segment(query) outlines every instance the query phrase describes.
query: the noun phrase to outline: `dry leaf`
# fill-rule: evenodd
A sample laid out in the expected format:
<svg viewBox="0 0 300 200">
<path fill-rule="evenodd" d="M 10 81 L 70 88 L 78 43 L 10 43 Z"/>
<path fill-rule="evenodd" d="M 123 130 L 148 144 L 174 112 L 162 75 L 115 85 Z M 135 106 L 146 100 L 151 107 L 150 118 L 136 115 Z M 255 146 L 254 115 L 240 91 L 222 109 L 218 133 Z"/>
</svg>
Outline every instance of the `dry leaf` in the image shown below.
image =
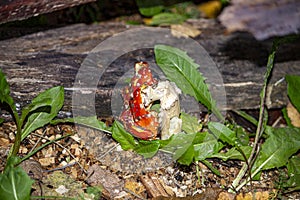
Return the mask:
<svg viewBox="0 0 300 200">
<path fill-rule="evenodd" d="M 129 190 L 133 193 L 138 195 L 141 196 L 145 196 L 145 192 L 146 190 L 144 186 L 142 184 L 135 181 L 126 180 L 125 185 L 124 187 Z"/>
<path fill-rule="evenodd" d="M 9 139 L 4 138 L 0 138 L 0 146 L 3 147 L 7 147 L 11 144 L 10 143 Z"/>
<path fill-rule="evenodd" d="M 300 114 L 294 106 L 289 102 L 288 103 L 286 108 L 287 110 L 287 114 L 290 120 L 292 125 L 296 127 L 299 127 L 300 129 Z"/>
<path fill-rule="evenodd" d="M 55 163 L 55 157 L 46 157 L 48 158 L 43 158 L 39 159 L 40 164 L 43 166 L 50 166 L 50 165 Z"/>
<path fill-rule="evenodd" d="M 221 192 L 218 197 L 217 199 L 220 200 L 233 200 L 234 198 L 234 194 L 226 192 Z"/>
<path fill-rule="evenodd" d="M 171 25 L 171 34 L 174 36 L 178 38 L 182 37 L 186 38 L 191 37 L 196 37 L 201 34 L 201 31 L 186 23 L 182 23 L 184 24 L 177 24 Z"/>
</svg>

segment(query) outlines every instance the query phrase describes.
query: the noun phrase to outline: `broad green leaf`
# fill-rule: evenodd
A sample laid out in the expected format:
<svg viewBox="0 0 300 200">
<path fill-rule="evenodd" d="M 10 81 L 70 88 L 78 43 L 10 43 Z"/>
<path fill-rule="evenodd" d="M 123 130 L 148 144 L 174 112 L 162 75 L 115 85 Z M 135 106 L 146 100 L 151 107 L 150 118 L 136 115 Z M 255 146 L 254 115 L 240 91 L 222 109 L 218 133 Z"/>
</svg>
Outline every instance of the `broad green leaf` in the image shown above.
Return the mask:
<svg viewBox="0 0 300 200">
<path fill-rule="evenodd" d="M 253 167 L 253 171 L 258 169 L 264 170 L 281 167 L 287 164 L 289 158 L 294 154 L 300 149 L 300 129 L 292 127 L 278 128 L 267 127 L 266 131 L 269 136 L 263 144 L 262 144 L 260 152 L 256 161 Z"/>
<path fill-rule="evenodd" d="M 0 126 L 4 121 L 4 119 L 2 118 L 0 118 Z"/>
<path fill-rule="evenodd" d="M 211 158 L 212 156 L 213 155 L 219 152 L 224 146 L 220 141 L 219 143 L 216 139 L 212 139 L 203 142 L 199 144 L 194 145 L 194 149 L 195 159 L 197 161 L 202 161 L 206 159 L 207 158 Z"/>
<path fill-rule="evenodd" d="M 234 147 L 230 149 L 225 153 L 217 153 L 211 156 L 213 157 L 223 159 L 221 160 L 226 161 L 230 159 L 233 160 L 240 160 L 245 161 L 245 157 L 242 155 L 244 154 L 246 157 L 247 158 L 249 157 L 251 153 L 252 147 L 248 146 L 242 146 L 238 148 L 244 153 L 242 154 L 236 147 Z"/>
<path fill-rule="evenodd" d="M 183 22 L 187 19 L 187 17 L 179 14 L 173 13 L 160 13 L 158 14 L 153 16 L 150 25 L 156 26 L 157 25 L 166 25 L 175 24 L 179 24 Z"/>
<path fill-rule="evenodd" d="M 212 111 L 219 119 L 224 120 L 223 116 L 217 108 L 214 100 L 213 100 L 208 88 L 207 84 L 205 83 L 205 79 L 202 75 L 198 70 L 199 66 L 184 52 L 176 48 L 164 45 L 155 45 L 155 53 L 156 61 L 159 66 L 165 74 L 170 81 L 175 82 L 177 86 L 181 89 L 183 93 L 193 96 L 196 100 L 200 102 L 208 108 L 208 110 Z"/>
<path fill-rule="evenodd" d="M 4 103 L 8 104 L 10 108 L 13 112 L 15 116 L 18 115 L 14 101 L 10 95 L 10 88 L 5 76 L 5 75 L 0 68 L 0 103 Z"/>
<path fill-rule="evenodd" d="M 173 154 L 173 159 L 176 160 L 183 156 L 185 152 L 189 149 L 190 146 L 192 146 L 196 137 L 196 133 L 192 134 L 179 133 L 179 134 L 174 135 L 171 140 L 168 144 L 161 148 L 162 151 Z"/>
<path fill-rule="evenodd" d="M 134 149 L 137 153 L 145 157 L 146 158 L 150 158 L 154 156 L 157 152 L 159 149 L 160 145 L 159 141 L 156 140 L 152 141 L 146 141 L 140 140 L 139 143 L 138 147 Z"/>
<path fill-rule="evenodd" d="M 97 118 L 97 116 L 91 116 L 87 117 L 79 116 L 78 117 L 70 118 L 59 119 L 55 119 L 50 122 L 50 124 L 55 125 L 59 123 L 75 123 L 83 125 L 91 128 L 105 132 L 111 133 L 111 127 L 106 126 L 105 122 L 99 121 Z"/>
<path fill-rule="evenodd" d="M 164 8 L 163 3 L 165 2 L 162 0 L 136 0 L 136 2 L 139 8 L 139 12 L 143 15 L 147 17 L 149 17 L 153 16 L 162 12 Z"/>
<path fill-rule="evenodd" d="M 123 126 L 120 122 L 116 121 L 114 121 L 112 128 L 112 136 L 121 146 L 123 150 L 125 150 L 134 149 L 138 147 L 138 145 L 133 136 L 125 130 Z"/>
<path fill-rule="evenodd" d="M 285 80 L 286 80 L 288 84 L 288 88 L 287 90 L 289 98 L 291 101 L 291 102 L 300 113 L 300 97 L 299 93 L 300 87 L 300 76 L 294 75 L 286 75 Z"/>
<path fill-rule="evenodd" d="M 143 15 L 147 17 L 149 17 L 153 16 L 162 12 L 164 8 L 164 6 L 154 6 L 152 7 L 143 7 L 139 8 L 139 12 Z"/>
<path fill-rule="evenodd" d="M 8 163 L 9 166 L 5 169 L 3 174 L 0 174 L 0 199 L 7 200 L 29 200 L 30 198 L 31 187 L 34 181 L 30 179 L 30 178 L 24 170 L 20 167 L 15 167 L 12 163 L 10 164 Z"/>
<path fill-rule="evenodd" d="M 33 102 L 22 109 L 22 113 L 21 118 L 22 122 L 26 119 L 29 113 L 33 113 L 35 111 L 39 109 L 42 109 L 39 111 L 43 111 L 47 112 L 47 109 L 51 109 L 50 104 L 51 106 L 52 99 L 50 98 L 44 98 L 37 101 L 38 100 L 32 101 Z M 38 110 L 37 112 L 39 112 Z"/>
<path fill-rule="evenodd" d="M 208 124 L 208 128 L 216 137 L 222 141 L 227 143 L 233 146 L 235 146 L 237 139 L 235 135 L 235 132 L 229 129 L 229 128 L 222 124 L 217 122 L 209 122 Z"/>
<path fill-rule="evenodd" d="M 37 108 L 41 103 L 44 106 L 39 108 L 45 108 L 43 109 L 36 109 L 32 112 L 30 112 L 26 123 L 22 131 L 22 140 L 28 136 L 31 132 L 49 123 L 55 117 L 56 117 L 60 109 L 62 108 L 64 100 L 64 91 L 63 87 L 57 86 L 59 87 L 54 87 L 45 91 L 41 93 L 34 99 L 33 99 L 30 107 L 33 108 Z M 43 102 L 43 101 L 48 102 L 46 107 Z M 51 99 L 51 101 L 47 100 Z"/>
<path fill-rule="evenodd" d="M 235 128 L 235 129 L 237 140 L 238 145 L 243 146 L 247 146 L 249 143 L 249 133 L 246 132 L 242 127 L 238 126 L 236 127 Z"/>
<path fill-rule="evenodd" d="M 198 123 L 198 119 L 195 117 L 183 112 L 182 111 L 180 117 L 182 120 L 182 130 L 187 133 L 189 134 L 196 133 L 200 131 L 202 127 L 203 126 Z"/>
<path fill-rule="evenodd" d="M 177 161 L 179 163 L 185 165 L 189 165 L 193 162 L 194 158 L 194 149 L 193 145 L 190 145 L 186 151 L 184 153 Z"/>
<path fill-rule="evenodd" d="M 288 163 L 287 166 L 289 178 L 285 184 L 284 186 L 290 188 L 290 190 L 299 190 L 300 188 L 300 158 L 299 156 L 295 156 L 291 158 Z"/>
</svg>

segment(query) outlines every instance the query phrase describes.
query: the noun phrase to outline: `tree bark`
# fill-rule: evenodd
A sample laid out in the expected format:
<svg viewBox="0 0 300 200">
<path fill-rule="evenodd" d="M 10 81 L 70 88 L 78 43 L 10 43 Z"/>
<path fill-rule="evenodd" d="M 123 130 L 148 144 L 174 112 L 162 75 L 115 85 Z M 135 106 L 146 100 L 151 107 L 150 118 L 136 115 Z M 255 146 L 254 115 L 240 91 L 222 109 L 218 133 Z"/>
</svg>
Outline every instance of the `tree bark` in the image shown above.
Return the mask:
<svg viewBox="0 0 300 200">
<path fill-rule="evenodd" d="M 60 85 L 65 87 L 65 103 L 62 111 L 72 112 L 72 95 L 76 89 L 73 85 L 81 65 L 84 60 L 97 44 L 114 35 L 123 31 L 132 30 L 138 27 L 127 25 L 121 22 L 113 22 L 109 21 L 91 25 L 78 24 L 36 33 L 17 38 L 0 41 L 0 67 L 6 75 L 11 88 L 12 95 L 16 102 L 23 106 L 27 104 L 40 92 L 54 86 Z M 229 35 L 225 34 L 224 28 L 217 22 L 213 20 L 189 20 L 188 23 L 203 33 L 194 39 L 205 48 L 215 63 L 223 79 L 227 97 L 227 104 L 223 109 L 257 109 L 259 105 L 259 95 L 263 82 L 263 76 L 265 72 L 268 55 L 272 41 L 257 41 L 250 34 L 240 33 Z M 127 71 L 133 68 L 134 62 L 141 59 L 151 63 L 155 61 L 152 49 L 147 48 L 127 53 L 113 61 L 103 75 L 96 88 L 96 111 L 99 116 L 111 116 L 111 97 L 114 86 L 120 77 Z M 285 82 L 280 80 L 287 74 L 295 74 L 300 75 L 300 40 L 280 47 L 277 53 L 276 61 L 267 96 L 267 104 L 269 108 L 280 108 L 286 105 L 287 99 Z"/>
</svg>

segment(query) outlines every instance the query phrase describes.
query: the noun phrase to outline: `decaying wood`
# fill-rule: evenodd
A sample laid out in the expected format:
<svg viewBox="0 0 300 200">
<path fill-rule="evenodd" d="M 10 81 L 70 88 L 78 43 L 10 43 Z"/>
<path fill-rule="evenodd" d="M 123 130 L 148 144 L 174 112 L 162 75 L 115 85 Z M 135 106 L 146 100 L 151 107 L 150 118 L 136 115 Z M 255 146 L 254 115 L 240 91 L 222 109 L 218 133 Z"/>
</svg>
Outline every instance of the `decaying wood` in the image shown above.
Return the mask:
<svg viewBox="0 0 300 200">
<path fill-rule="evenodd" d="M 40 1 L 32 0 L 14 0 L 10 1 L 1 1 L 0 4 L 0 24 L 16 20 L 20 20 L 29 18 L 30 17 L 39 15 L 44 13 L 48 13 L 66 8 L 76 6 L 82 4 L 97 1 L 95 0 L 51 0 L 53 1 L 45 0 L 38 0 Z"/>
<path fill-rule="evenodd" d="M 230 32 L 237 31 L 247 31 L 254 35 L 255 39 L 262 40 L 276 36 L 282 36 L 290 34 L 298 34 L 300 31 L 300 11 L 299 9 L 300 5 L 300 1 L 296 0 L 279 0 L 275 1 L 271 0 L 259 0 L 251 1 L 235 0 L 230 1 L 231 5 L 225 8 L 219 18 L 222 23 Z"/>
<path fill-rule="evenodd" d="M 6 75 L 11 88 L 11 92 L 16 102 L 23 106 L 31 100 L 40 92 L 53 86 L 61 85 L 65 87 L 65 102 L 63 110 L 72 112 L 72 93 L 76 90 L 73 86 L 79 68 L 86 57 L 96 45 L 108 38 L 123 31 L 138 28 L 134 26 L 128 26 L 121 22 L 104 22 L 91 25 L 79 24 L 32 34 L 17 38 L 0 41 L 0 67 Z M 268 55 L 271 45 L 270 41 L 259 42 L 248 34 L 224 35 L 224 28 L 213 20 L 191 20 L 187 22 L 203 33 L 194 39 L 203 46 L 216 64 L 223 79 L 227 97 L 227 104 L 225 109 L 254 109 L 259 107 L 259 94 L 262 84 Z M 99 116 L 111 116 L 111 97 L 112 91 L 117 81 L 124 73 L 133 68 L 134 62 L 141 60 L 155 62 L 153 50 L 146 48 L 133 52 L 129 52 L 113 61 L 100 80 L 96 90 L 96 111 Z M 287 74 L 300 74 L 300 40 L 291 44 L 283 45 L 277 52 L 276 62 L 267 99 L 269 108 L 279 108 L 284 106 L 287 102 L 285 81 L 280 81 Z M 146 47 L 148 40 L 144 40 Z M 153 37 L 149 34 L 148 38 Z"/>
<path fill-rule="evenodd" d="M 175 195 L 173 191 L 164 184 L 162 180 L 160 180 L 158 176 L 157 176 L 152 173 L 148 173 L 148 174 L 140 176 L 141 181 L 146 188 L 147 192 L 152 198 L 163 197 L 171 197 Z"/>
</svg>

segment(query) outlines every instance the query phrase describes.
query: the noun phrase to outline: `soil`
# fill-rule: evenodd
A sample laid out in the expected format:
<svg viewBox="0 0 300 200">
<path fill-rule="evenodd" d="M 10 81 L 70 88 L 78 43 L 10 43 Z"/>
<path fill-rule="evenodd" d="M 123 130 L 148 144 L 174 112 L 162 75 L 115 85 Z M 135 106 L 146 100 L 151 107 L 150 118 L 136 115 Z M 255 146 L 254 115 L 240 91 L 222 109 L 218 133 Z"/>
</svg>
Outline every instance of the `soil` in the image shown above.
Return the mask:
<svg viewBox="0 0 300 200">
<path fill-rule="evenodd" d="M 50 125 L 35 131 L 23 141 L 19 154 L 22 157 L 41 145 L 51 140 L 70 134 L 71 136 L 67 137 L 45 147 L 29 159 L 20 164 L 35 182 L 33 186 L 32 195 L 41 196 L 54 196 L 77 197 L 81 195 L 89 197 L 87 187 L 92 186 L 101 187 L 102 194 L 101 199 L 175 199 L 181 197 L 187 199 L 191 198 L 204 199 L 246 199 L 254 195 L 258 199 L 269 199 L 280 196 L 280 181 L 284 180 L 284 169 L 266 171 L 261 176 L 261 180 L 251 182 L 235 195 L 227 192 L 240 169 L 243 164 L 239 161 L 232 161 L 223 162 L 218 159 L 209 159 L 210 164 L 220 172 L 219 176 L 215 174 L 202 163 L 194 163 L 189 166 L 181 165 L 172 160 L 170 155 L 160 153 L 152 158 L 145 159 L 131 151 L 123 151 L 117 142 L 113 140 L 109 134 L 85 127 L 71 124 L 62 124 L 54 126 Z M 13 122 L 5 122 L 0 128 L 0 138 L 1 144 L 0 148 L 1 156 L 0 170 L 3 170 L 7 153 L 14 140 L 14 133 L 16 128 Z M 299 194 L 295 193 L 286 196 L 294 199 L 299 198 Z M 100 119 L 108 124 L 112 124 L 112 118 Z M 61 191 L 57 188 L 68 188 Z"/>
</svg>

